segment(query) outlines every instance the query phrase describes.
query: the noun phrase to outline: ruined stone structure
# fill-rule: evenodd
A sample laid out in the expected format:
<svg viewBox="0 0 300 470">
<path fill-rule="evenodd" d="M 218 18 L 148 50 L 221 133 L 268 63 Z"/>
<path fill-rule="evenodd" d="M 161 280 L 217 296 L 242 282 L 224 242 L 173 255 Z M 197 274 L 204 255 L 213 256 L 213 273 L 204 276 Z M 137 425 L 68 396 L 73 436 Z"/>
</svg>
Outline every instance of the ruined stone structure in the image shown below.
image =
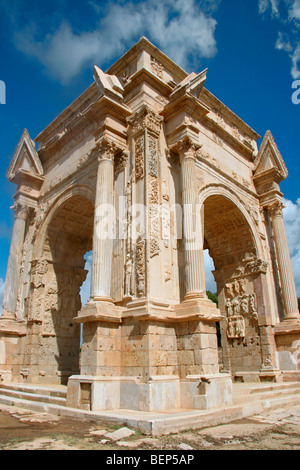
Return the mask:
<svg viewBox="0 0 300 470">
<path fill-rule="evenodd" d="M 282 195 L 278 184 L 287 177 L 286 167 L 271 134 L 268 130 L 258 150 L 257 145 L 260 136 L 205 88 L 207 71 L 189 75 L 143 37 L 139 42 L 105 72 L 95 67 L 93 84 L 36 137 L 38 150 L 25 129 L 8 171 L 8 179 L 17 185 L 14 207 L 15 219 L 8 264 L 0 329 L 0 375 L 2 381 L 68 384 L 68 404 L 73 407 L 101 410 L 123 408 L 148 411 L 187 408 L 205 409 L 230 404 L 232 400 L 232 381 L 300 380 L 299 364 L 294 359 L 295 345 L 300 338 L 300 321 L 295 287 L 282 215 Z M 219 303 L 218 307 L 207 298 L 203 254 L 207 248 L 214 262 Z M 84 256 L 92 250 L 91 295 L 87 305 L 81 306 L 80 289 L 87 275 Z M 217 324 L 221 335 L 218 349 Z"/>
</svg>

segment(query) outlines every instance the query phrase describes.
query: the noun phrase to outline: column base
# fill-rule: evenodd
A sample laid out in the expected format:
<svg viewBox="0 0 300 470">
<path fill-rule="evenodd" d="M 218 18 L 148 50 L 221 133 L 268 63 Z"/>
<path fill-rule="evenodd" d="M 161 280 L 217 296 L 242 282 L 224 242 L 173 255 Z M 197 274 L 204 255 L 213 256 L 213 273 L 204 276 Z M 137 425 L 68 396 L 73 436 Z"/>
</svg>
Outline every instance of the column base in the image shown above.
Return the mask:
<svg viewBox="0 0 300 470">
<path fill-rule="evenodd" d="M 7 320 L 16 321 L 16 316 L 14 312 L 10 312 L 4 308 L 2 309 L 2 313 L 0 317 L 0 321 Z"/>
<path fill-rule="evenodd" d="M 184 301 L 192 300 L 203 299 L 207 299 L 207 296 L 205 291 L 190 291 L 192 292 L 187 292 L 184 298 Z"/>
<path fill-rule="evenodd" d="M 89 300 L 85 306 L 79 311 L 77 317 L 74 318 L 74 321 L 78 323 L 83 323 L 95 321 L 105 321 L 121 323 L 121 318 L 122 312 L 124 308 L 116 306 L 112 301 L 108 300 L 102 300 L 105 298 L 101 298 L 98 302 L 95 298 Z"/>
<path fill-rule="evenodd" d="M 294 312 L 296 313 L 290 314 L 285 316 L 284 321 L 283 319 L 282 323 L 292 323 L 300 325 L 300 316 L 299 312 Z"/>
<path fill-rule="evenodd" d="M 181 318 L 183 320 L 191 318 L 198 318 L 199 320 L 216 322 L 221 321 L 223 317 L 220 312 L 215 303 L 206 297 L 207 298 L 201 298 L 197 296 L 193 296 L 193 297 L 185 300 L 179 304 L 174 306 L 174 311 L 178 320 Z"/>
</svg>

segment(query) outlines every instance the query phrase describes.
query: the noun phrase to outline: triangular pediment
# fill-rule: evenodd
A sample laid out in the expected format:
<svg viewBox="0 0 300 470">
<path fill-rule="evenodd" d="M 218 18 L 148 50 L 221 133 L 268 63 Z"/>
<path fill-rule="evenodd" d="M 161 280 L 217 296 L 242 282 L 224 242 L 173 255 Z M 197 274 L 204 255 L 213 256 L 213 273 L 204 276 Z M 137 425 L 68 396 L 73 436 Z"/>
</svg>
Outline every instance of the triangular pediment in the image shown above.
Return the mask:
<svg viewBox="0 0 300 470">
<path fill-rule="evenodd" d="M 7 173 L 7 179 L 12 180 L 18 171 L 21 170 L 25 171 L 30 174 L 37 176 L 43 176 L 43 168 L 40 160 L 38 154 L 35 149 L 35 144 L 30 137 L 26 128 L 22 134 L 21 138 L 18 145 Z"/>
<path fill-rule="evenodd" d="M 145 68 L 149 70 L 164 81 L 169 82 L 173 82 L 173 85 L 178 84 L 188 76 L 188 73 L 184 70 L 165 54 L 160 50 L 145 37 L 143 35 L 140 40 L 119 59 L 106 71 L 106 74 L 115 75 L 119 78 L 120 82 L 124 84 L 124 75 L 128 75 L 128 79 L 140 69 Z"/>
<path fill-rule="evenodd" d="M 257 176 L 261 174 L 265 173 L 271 170 L 276 170 L 276 172 L 283 180 L 288 176 L 288 172 L 285 164 L 272 135 L 270 131 L 267 131 L 262 142 L 257 156 L 254 163 L 255 165 L 254 174 Z"/>
</svg>

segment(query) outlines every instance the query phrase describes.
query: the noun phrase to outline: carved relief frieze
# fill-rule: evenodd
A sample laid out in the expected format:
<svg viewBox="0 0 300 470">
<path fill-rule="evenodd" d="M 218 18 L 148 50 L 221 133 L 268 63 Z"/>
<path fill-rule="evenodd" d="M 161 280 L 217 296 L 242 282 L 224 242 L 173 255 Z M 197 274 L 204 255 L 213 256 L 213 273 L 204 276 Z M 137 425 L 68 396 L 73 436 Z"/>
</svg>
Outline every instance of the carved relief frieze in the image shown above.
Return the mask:
<svg viewBox="0 0 300 470">
<path fill-rule="evenodd" d="M 125 168 L 127 163 L 128 157 L 128 153 L 123 151 L 117 153 L 114 160 L 114 169 L 115 179 Z"/>
<path fill-rule="evenodd" d="M 153 57 L 151 55 L 151 71 L 157 76 L 161 79 L 163 78 L 163 74 L 164 68 L 162 64 Z"/>
<path fill-rule="evenodd" d="M 257 258 L 253 257 L 249 257 L 244 259 L 238 267 L 236 268 L 231 277 L 234 279 L 246 276 L 256 275 L 262 273 L 262 274 L 266 274 L 268 267 L 268 262 L 258 258 Z"/>
<path fill-rule="evenodd" d="M 146 105 L 142 107 L 142 109 L 132 116 L 129 120 L 129 122 L 132 126 L 134 136 L 142 132 L 143 131 L 147 130 L 156 136 L 158 136 L 160 132 L 163 118 L 156 113 L 152 110 Z"/>
<path fill-rule="evenodd" d="M 145 137 L 146 136 L 142 135 L 135 140 L 135 176 L 136 182 L 144 177 L 144 163 L 145 143 Z"/>
<path fill-rule="evenodd" d="M 225 306 L 227 321 L 227 335 L 229 339 L 240 338 L 245 338 L 245 317 L 247 316 L 256 321 L 258 317 L 257 310 L 256 297 L 255 293 L 249 294 L 246 293 L 246 279 L 238 279 L 225 285 L 225 293 L 226 297 Z"/>
<path fill-rule="evenodd" d="M 159 194 L 159 187 L 157 179 L 152 178 L 150 181 L 149 206 L 149 223 L 150 231 L 149 229 L 150 235 L 150 257 L 156 256 L 159 252 L 160 228 L 160 217 Z"/>
<path fill-rule="evenodd" d="M 158 176 L 158 165 L 157 144 L 157 139 L 149 134 L 148 139 L 148 170 L 150 175 L 157 178 Z"/>
</svg>

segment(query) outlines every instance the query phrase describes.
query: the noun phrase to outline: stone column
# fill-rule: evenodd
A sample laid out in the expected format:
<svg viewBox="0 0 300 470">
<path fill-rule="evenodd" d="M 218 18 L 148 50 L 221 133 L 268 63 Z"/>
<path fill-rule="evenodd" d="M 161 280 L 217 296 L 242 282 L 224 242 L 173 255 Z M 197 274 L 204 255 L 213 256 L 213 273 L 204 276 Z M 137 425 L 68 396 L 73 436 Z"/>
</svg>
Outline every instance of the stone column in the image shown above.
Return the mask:
<svg viewBox="0 0 300 470">
<path fill-rule="evenodd" d="M 113 201 L 114 165 L 114 157 L 116 150 L 115 145 L 111 142 L 103 140 L 100 145 L 100 151 L 96 190 L 94 225 L 92 262 L 91 283 L 91 297 L 93 300 L 112 301 L 111 296 L 111 279 L 112 263 L 113 241 L 113 226 L 114 220 L 112 219 L 114 206 Z"/>
<path fill-rule="evenodd" d="M 201 147 L 194 144 L 189 138 L 185 138 L 176 144 L 179 153 L 181 164 L 181 184 L 183 212 L 183 236 L 185 256 L 185 277 L 186 283 L 185 300 L 197 298 L 206 298 L 203 244 L 203 225 L 201 219 L 201 213 L 197 200 L 198 196 L 196 174 L 196 164 L 195 153 Z"/>
<path fill-rule="evenodd" d="M 16 320 L 16 309 L 20 278 L 22 255 L 26 228 L 26 224 L 29 212 L 29 208 L 17 201 L 14 206 L 15 214 L 15 219 L 12 236 L 8 261 L 3 301 L 3 307 L 1 319 L 9 319 Z"/>
<path fill-rule="evenodd" d="M 295 283 L 292 268 L 287 239 L 285 229 L 282 211 L 283 205 L 280 201 L 268 207 L 270 213 L 272 225 L 279 272 L 281 284 L 283 302 L 284 304 L 285 317 L 284 321 L 295 320 L 300 320 Z"/>
</svg>

